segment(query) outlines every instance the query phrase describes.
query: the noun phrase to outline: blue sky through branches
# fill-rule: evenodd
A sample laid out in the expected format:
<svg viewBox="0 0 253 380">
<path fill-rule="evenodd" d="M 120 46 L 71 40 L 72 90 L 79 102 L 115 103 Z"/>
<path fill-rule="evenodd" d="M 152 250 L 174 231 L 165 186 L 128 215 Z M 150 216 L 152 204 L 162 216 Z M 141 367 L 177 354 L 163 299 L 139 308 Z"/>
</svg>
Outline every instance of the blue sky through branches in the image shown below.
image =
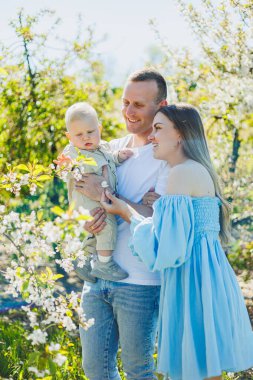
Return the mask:
<svg viewBox="0 0 253 380">
<path fill-rule="evenodd" d="M 149 19 L 155 19 L 158 29 L 170 47 L 180 47 L 187 46 L 191 48 L 193 55 L 198 53 L 197 44 L 188 26 L 179 12 L 175 0 L 158 0 L 154 1 L 142 0 L 130 0 L 126 1 L 118 0 L 47 0 L 41 1 L 23 0 L 2 1 L 0 16 L 0 41 L 8 46 L 15 42 L 15 37 L 14 33 L 9 25 L 9 21 L 15 17 L 19 8 L 23 7 L 26 14 L 33 14 L 44 8 L 55 10 L 56 16 L 61 18 L 62 22 L 57 29 L 57 34 L 66 39 L 70 39 L 75 36 L 77 29 L 77 15 L 82 13 L 84 26 L 91 25 L 95 30 L 95 37 L 99 42 L 95 50 L 106 65 L 106 76 L 112 83 L 120 85 L 129 72 L 142 66 L 155 50 L 154 46 L 158 46 L 155 34 L 149 24 Z M 39 26 L 41 32 L 46 32 L 47 28 L 51 25 L 51 21 L 45 19 L 44 23 Z M 57 44 L 48 47 L 48 54 L 55 54 L 54 48 Z M 200 0 L 193 0 L 192 3 L 196 4 Z"/>
</svg>

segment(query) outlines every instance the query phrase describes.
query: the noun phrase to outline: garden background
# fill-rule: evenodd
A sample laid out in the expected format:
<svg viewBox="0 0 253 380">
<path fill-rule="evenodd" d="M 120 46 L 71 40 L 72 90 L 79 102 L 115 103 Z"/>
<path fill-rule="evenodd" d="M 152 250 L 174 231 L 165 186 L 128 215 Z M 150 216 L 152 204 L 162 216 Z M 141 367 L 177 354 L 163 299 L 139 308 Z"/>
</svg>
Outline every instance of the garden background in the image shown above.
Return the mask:
<svg viewBox="0 0 253 380">
<path fill-rule="evenodd" d="M 79 306 L 79 298 L 82 285 L 71 269 L 71 260 L 82 254 L 81 243 L 84 237 L 83 223 L 88 217 L 68 208 L 66 188 L 52 162 L 61 151 L 67 142 L 65 135 L 64 116 L 67 107 L 78 101 L 87 101 L 95 107 L 103 127 L 102 137 L 106 140 L 124 135 L 126 131 L 120 112 L 122 88 L 127 75 L 117 76 L 117 72 L 111 72 L 108 63 L 100 54 L 101 41 L 96 40 L 95 26 L 88 25 L 78 16 L 76 20 L 76 38 L 66 40 L 59 32 L 60 21 L 53 10 L 43 9 L 36 13 L 31 13 L 28 6 L 15 12 L 9 26 L 15 34 L 15 40 L 10 43 L 3 41 L 0 46 L 0 223 L 0 379 L 86 379 L 81 368 L 80 342 L 78 336 L 78 322 L 88 329 L 94 321 L 86 321 Z M 253 0 L 201 0 L 193 2 L 176 0 L 178 14 L 188 26 L 198 51 L 197 55 L 193 54 L 192 47 L 175 47 L 172 36 L 165 35 L 156 19 L 150 19 L 148 24 L 155 41 L 145 54 L 145 65 L 155 67 L 165 76 L 168 84 L 168 101 L 188 102 L 198 107 L 204 120 L 212 157 L 215 165 L 222 178 L 226 199 L 231 203 L 233 241 L 227 249 L 228 259 L 236 272 L 244 293 L 250 316 L 253 318 L 252 200 L 253 196 L 252 182 L 253 72 Z M 253 379 L 252 370 L 239 374 L 224 374 L 224 379 Z M 53 42 L 53 50 L 62 54 L 50 54 L 48 49 Z M 130 62 L 135 60 L 135 56 L 129 52 Z M 122 379 L 124 375 L 119 357 Z M 143 2 L 143 15 L 145 15 L 145 2 Z M 179 33 L 174 25 L 175 34 Z"/>
</svg>

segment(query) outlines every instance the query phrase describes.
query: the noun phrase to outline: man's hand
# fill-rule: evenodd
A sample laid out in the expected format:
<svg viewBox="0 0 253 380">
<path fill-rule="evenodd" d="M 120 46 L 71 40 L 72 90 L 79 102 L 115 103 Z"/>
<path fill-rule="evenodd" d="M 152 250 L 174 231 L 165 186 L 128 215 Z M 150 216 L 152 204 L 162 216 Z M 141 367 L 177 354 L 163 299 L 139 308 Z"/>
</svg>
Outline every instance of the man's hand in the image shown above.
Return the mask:
<svg viewBox="0 0 253 380">
<path fill-rule="evenodd" d="M 84 229 L 88 232 L 92 234 L 96 234 L 102 231 L 105 226 L 106 226 L 106 222 L 104 221 L 106 217 L 106 214 L 104 209 L 99 207 L 90 211 L 91 216 L 93 216 L 93 219 L 90 221 L 86 221 L 84 227 Z"/>
<path fill-rule="evenodd" d="M 154 192 L 154 188 L 152 188 L 145 194 L 144 195 L 142 199 L 142 204 L 152 208 L 153 204 L 156 200 L 160 198 L 160 195 Z"/>
<path fill-rule="evenodd" d="M 97 201 L 100 201 L 102 194 L 104 190 L 102 186 L 101 185 L 102 182 L 107 180 L 102 176 L 100 176 L 96 174 L 86 174 L 82 176 L 82 180 L 78 181 L 75 181 L 75 189 L 86 196 L 90 199 Z"/>
</svg>

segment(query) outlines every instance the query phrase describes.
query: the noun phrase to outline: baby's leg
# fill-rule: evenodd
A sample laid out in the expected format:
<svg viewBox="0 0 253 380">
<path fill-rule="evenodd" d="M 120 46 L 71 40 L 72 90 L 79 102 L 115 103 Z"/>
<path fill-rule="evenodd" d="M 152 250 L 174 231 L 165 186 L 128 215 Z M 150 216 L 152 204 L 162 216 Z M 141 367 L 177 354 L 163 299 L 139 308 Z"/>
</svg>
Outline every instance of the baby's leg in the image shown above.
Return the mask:
<svg viewBox="0 0 253 380">
<path fill-rule="evenodd" d="M 109 262 L 111 260 L 112 254 L 113 251 L 111 250 L 97 250 L 98 258 L 99 261 L 102 262 Z"/>
<path fill-rule="evenodd" d="M 114 216 L 108 214 L 106 220 L 106 226 L 100 233 L 96 235 L 97 242 L 96 246 L 98 255 L 98 260 L 94 264 L 91 274 L 96 277 L 101 278 L 105 280 L 112 281 L 117 281 L 122 280 L 128 277 L 128 274 L 114 261 L 112 257 L 112 253 L 116 243 L 117 228 L 116 221 Z"/>
</svg>

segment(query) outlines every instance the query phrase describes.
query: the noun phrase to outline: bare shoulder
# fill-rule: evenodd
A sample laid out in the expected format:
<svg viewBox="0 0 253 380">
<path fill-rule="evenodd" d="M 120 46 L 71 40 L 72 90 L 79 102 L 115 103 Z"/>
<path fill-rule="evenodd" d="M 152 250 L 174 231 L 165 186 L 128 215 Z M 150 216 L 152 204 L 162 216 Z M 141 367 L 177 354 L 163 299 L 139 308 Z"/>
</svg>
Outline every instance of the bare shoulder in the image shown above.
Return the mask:
<svg viewBox="0 0 253 380">
<path fill-rule="evenodd" d="M 196 177 L 200 175 L 203 175 L 209 177 L 210 175 L 208 171 L 203 165 L 198 162 L 192 160 L 188 160 L 185 164 L 188 170 L 188 174 L 189 172 L 191 175 L 191 177 L 195 175 Z"/>
<path fill-rule="evenodd" d="M 191 189 L 189 179 L 190 176 L 189 171 L 188 165 L 185 163 L 174 166 L 170 169 L 168 179 L 167 193 L 170 194 L 191 195 Z"/>
<path fill-rule="evenodd" d="M 188 160 L 183 163 L 172 168 L 169 175 L 168 180 L 168 194 L 178 194 L 194 196 L 214 196 L 215 192 L 213 182 L 211 177 L 207 169 L 201 164 L 192 160 Z"/>
</svg>

